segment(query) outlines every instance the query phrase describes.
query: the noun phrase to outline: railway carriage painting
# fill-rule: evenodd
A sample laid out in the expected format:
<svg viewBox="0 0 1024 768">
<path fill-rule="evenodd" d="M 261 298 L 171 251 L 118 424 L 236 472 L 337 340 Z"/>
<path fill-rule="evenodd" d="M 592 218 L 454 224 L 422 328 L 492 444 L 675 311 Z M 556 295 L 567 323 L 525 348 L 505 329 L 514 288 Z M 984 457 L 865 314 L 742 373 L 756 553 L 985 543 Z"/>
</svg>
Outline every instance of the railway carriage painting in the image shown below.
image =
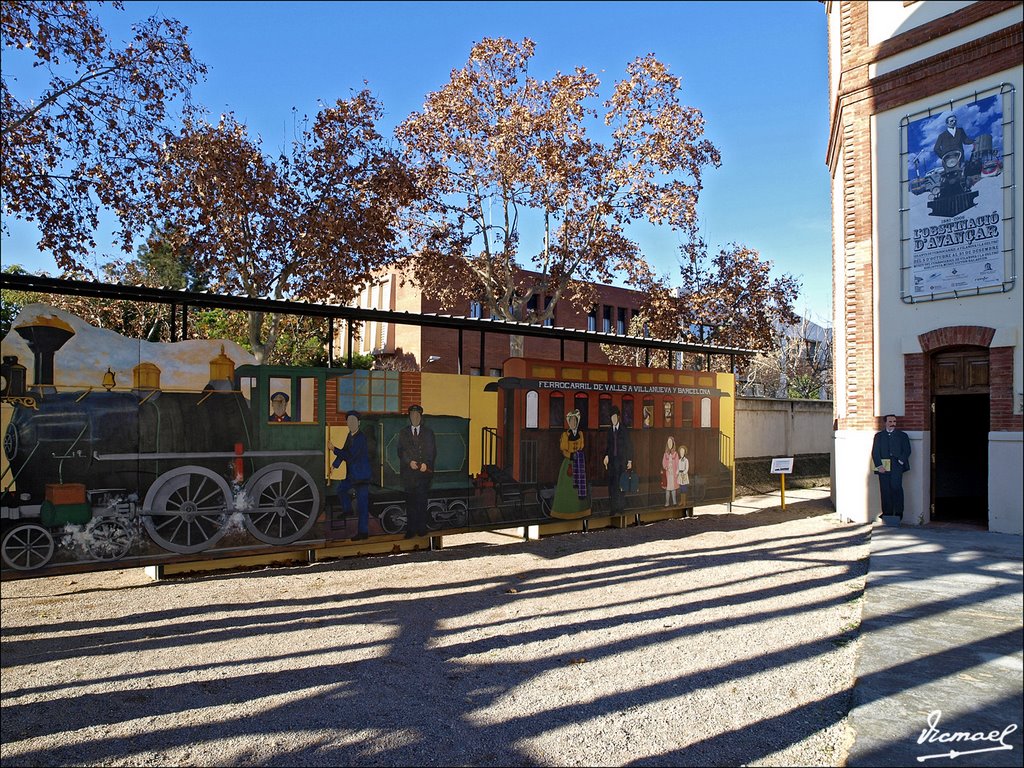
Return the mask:
<svg viewBox="0 0 1024 768">
<path fill-rule="evenodd" d="M 688 506 L 733 500 L 734 381 L 731 374 L 509 358 L 499 377 L 396 371 L 258 365 L 246 351 L 229 341 L 140 342 L 94 327 L 61 310 L 35 303 L 22 309 L 2 347 L 3 458 L 0 464 L 0 548 L 4 578 L 252 555 L 319 551 L 358 543 L 355 493 L 348 499 L 347 464 L 334 462 L 349 433 L 345 414 L 356 411 L 370 451 L 369 539 L 384 542 L 409 534 L 407 498 L 399 464 L 399 436 L 410 423 L 410 406 L 421 406 L 423 424 L 433 432 L 437 449 L 429 487 L 426 525 L 432 535 L 557 523 L 556 493 L 578 494 L 580 514 L 600 520 L 664 507 L 662 452 L 670 435 L 690 458 Z M 614 507 L 605 457 L 613 413 L 631 436 L 631 470 L 614 479 L 619 507 Z M 571 456 L 564 440 L 567 420 L 573 425 Z"/>
</svg>

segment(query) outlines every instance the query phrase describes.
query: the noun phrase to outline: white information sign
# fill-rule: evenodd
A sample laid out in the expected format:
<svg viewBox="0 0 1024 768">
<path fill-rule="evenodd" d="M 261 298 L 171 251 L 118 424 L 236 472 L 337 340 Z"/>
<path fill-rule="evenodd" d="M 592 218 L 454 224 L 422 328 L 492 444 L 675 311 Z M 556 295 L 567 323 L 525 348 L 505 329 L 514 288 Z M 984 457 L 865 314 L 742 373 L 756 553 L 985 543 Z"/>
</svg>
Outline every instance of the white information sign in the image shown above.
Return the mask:
<svg viewBox="0 0 1024 768">
<path fill-rule="evenodd" d="M 773 474 L 787 474 L 792 473 L 794 460 L 791 456 L 784 458 L 773 458 L 772 461 L 770 473 Z"/>
</svg>

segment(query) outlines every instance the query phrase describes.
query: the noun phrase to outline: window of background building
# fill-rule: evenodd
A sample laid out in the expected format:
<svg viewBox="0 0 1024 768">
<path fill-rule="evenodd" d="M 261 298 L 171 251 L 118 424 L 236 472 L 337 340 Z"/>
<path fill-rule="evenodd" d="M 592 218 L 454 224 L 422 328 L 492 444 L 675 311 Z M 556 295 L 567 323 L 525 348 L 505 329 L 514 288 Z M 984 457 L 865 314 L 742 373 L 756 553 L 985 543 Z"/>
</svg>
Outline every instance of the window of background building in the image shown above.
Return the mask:
<svg viewBox="0 0 1024 768">
<path fill-rule="evenodd" d="M 616 333 L 619 335 L 625 335 L 626 331 L 626 314 L 627 310 L 624 308 L 618 308 L 617 312 Z"/>
<path fill-rule="evenodd" d="M 538 308 L 538 297 L 534 293 L 528 301 L 526 307 L 527 313 L 536 315 Z"/>
<path fill-rule="evenodd" d="M 482 306 L 481 302 L 477 301 L 471 301 L 469 311 L 469 317 L 477 319 L 482 318 Z"/>
<path fill-rule="evenodd" d="M 554 323 L 554 311 L 551 317 L 545 319 L 543 325 L 546 327 L 552 327 Z M 551 297 L 546 297 L 544 303 L 545 312 L 550 307 L 551 301 Z"/>
<path fill-rule="evenodd" d="M 599 397 L 599 427 L 604 428 L 611 425 L 610 412 L 612 404 L 611 395 L 605 394 L 601 394 Z"/>
<path fill-rule="evenodd" d="M 603 306 L 602 328 L 602 332 L 607 333 L 611 333 L 612 315 L 612 307 L 608 306 Z"/>
<path fill-rule="evenodd" d="M 478 367 L 469 367 L 469 375 L 474 376 L 481 376 L 481 369 Z"/>
<path fill-rule="evenodd" d="M 597 307 L 591 307 L 587 317 L 587 330 L 596 332 L 597 328 Z"/>
<path fill-rule="evenodd" d="M 502 373 L 501 368 L 490 368 L 488 375 L 492 377 L 501 377 Z"/>
</svg>

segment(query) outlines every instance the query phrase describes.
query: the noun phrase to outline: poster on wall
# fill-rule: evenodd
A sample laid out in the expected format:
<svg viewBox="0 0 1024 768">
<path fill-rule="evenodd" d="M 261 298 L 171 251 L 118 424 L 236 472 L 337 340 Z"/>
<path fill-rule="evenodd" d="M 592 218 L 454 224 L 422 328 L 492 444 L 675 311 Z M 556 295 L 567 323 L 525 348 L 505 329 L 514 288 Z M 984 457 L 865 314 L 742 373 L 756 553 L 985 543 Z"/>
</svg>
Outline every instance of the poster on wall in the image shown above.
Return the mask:
<svg viewBox="0 0 1024 768">
<path fill-rule="evenodd" d="M 905 234 L 904 273 L 903 296 L 913 301 L 944 294 L 958 295 L 1001 290 L 1005 279 L 1003 258 L 1004 154 L 1003 94 L 995 93 L 986 97 L 955 103 L 943 110 L 930 110 L 927 115 L 905 121 L 905 193 L 903 199 L 910 231 Z"/>
</svg>

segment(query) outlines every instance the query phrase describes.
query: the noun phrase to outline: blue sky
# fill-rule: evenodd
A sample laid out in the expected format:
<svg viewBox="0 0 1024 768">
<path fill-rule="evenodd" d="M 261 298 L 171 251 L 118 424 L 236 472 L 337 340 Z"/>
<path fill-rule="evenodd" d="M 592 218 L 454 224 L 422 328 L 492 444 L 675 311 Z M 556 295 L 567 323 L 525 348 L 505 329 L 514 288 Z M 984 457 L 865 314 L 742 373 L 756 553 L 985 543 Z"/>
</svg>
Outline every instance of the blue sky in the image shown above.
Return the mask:
<svg viewBox="0 0 1024 768">
<path fill-rule="evenodd" d="M 541 79 L 581 65 L 600 76 L 604 97 L 632 59 L 652 52 L 683 80 L 683 102 L 703 110 L 707 135 L 722 152 L 722 167 L 706 170 L 699 208 L 702 235 L 713 250 L 737 241 L 757 249 L 774 264 L 774 272 L 795 274 L 804 286 L 796 310 L 829 320 L 831 309 L 830 191 L 825 156 L 828 128 L 826 17 L 820 2 L 449 2 L 126 2 L 123 13 L 104 7 L 100 17 L 115 38 L 124 39 L 129 24 L 157 12 L 188 24 L 195 56 L 209 66 L 207 79 L 193 94 L 214 116 L 230 110 L 263 138 L 265 151 L 276 153 L 292 136 L 293 112 L 314 115 L 319 101 L 329 103 L 363 87 L 363 80 L 384 105 L 386 117 L 379 127 L 384 135 L 448 80 L 450 70 L 464 65 L 472 44 L 485 37 L 531 38 L 538 43 L 530 74 Z M 645 225 L 634 233 L 648 259 L 678 286 L 679 234 Z M 55 271 L 52 259 L 35 251 L 34 228 L 11 220 L 11 235 L 3 240 L 4 262 Z"/>
</svg>

